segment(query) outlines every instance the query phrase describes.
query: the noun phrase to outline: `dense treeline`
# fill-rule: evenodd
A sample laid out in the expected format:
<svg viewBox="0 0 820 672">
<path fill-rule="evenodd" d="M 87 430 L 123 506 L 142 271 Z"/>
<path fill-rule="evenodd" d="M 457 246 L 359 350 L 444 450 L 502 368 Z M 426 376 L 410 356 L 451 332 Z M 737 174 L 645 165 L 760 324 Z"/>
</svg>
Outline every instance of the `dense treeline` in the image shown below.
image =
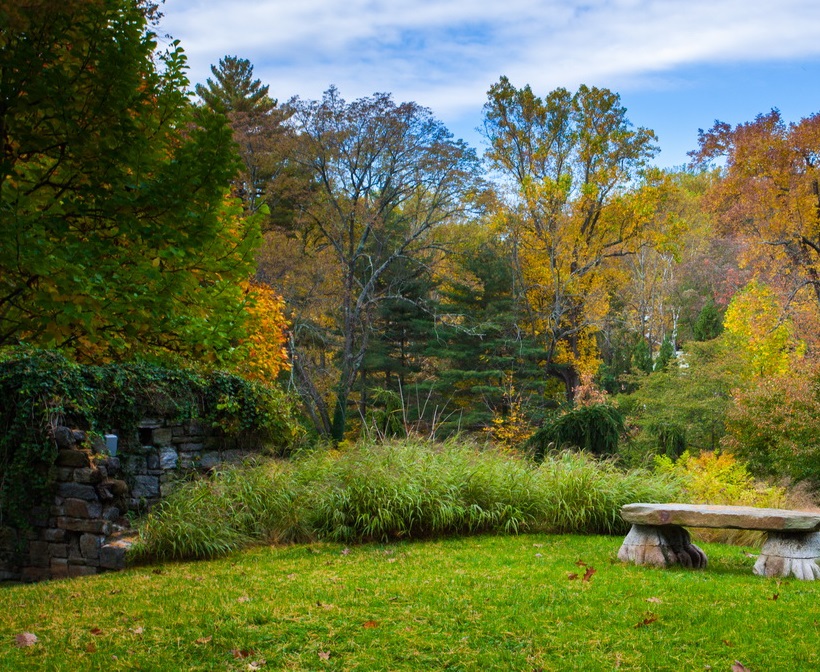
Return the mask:
<svg viewBox="0 0 820 672">
<path fill-rule="evenodd" d="M 502 78 L 490 86 L 484 108 L 484 156 L 453 137 L 428 109 L 381 93 L 349 102 L 333 87 L 319 100 L 276 101 L 245 60 L 229 55 L 212 67 L 213 76 L 189 95 L 184 53 L 178 43 L 158 52 L 152 3 L 41 0 L 2 11 L 0 111 L 0 345 L 30 344 L 55 348 L 91 363 L 139 358 L 229 368 L 273 383 L 278 378 L 300 396 L 307 421 L 318 434 L 338 442 L 360 436 L 445 435 L 458 431 L 483 432 L 502 445 L 545 450 L 572 431 L 597 452 L 617 452 L 636 462 L 651 454 L 732 448 L 760 471 L 816 479 L 820 470 L 818 344 L 820 329 L 820 116 L 787 125 L 775 111 L 734 127 L 721 123 L 702 133 L 690 166 L 665 172 L 652 166 L 658 143 L 652 130 L 633 127 L 616 92 L 589 86 L 538 93 Z"/>
</svg>

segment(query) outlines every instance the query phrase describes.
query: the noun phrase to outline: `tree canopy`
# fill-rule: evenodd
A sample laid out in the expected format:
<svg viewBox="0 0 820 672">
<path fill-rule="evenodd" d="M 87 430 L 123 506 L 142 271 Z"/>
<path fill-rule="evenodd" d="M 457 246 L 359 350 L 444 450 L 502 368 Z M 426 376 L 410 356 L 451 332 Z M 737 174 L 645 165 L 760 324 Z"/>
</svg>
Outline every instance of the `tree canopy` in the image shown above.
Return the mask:
<svg viewBox="0 0 820 672">
<path fill-rule="evenodd" d="M 13 29 L 0 36 L 0 214 L 0 344 L 25 342 L 62 348 L 89 359 L 123 358 L 137 354 L 183 353 L 210 361 L 227 356 L 242 331 L 244 293 L 240 283 L 254 271 L 253 253 L 259 241 L 258 225 L 228 198 L 227 187 L 237 168 L 231 134 L 223 116 L 189 103 L 184 54 L 177 41 L 159 52 L 152 26 L 153 6 L 129 1 L 43 0 L 18 5 L 8 16 Z"/>
</svg>

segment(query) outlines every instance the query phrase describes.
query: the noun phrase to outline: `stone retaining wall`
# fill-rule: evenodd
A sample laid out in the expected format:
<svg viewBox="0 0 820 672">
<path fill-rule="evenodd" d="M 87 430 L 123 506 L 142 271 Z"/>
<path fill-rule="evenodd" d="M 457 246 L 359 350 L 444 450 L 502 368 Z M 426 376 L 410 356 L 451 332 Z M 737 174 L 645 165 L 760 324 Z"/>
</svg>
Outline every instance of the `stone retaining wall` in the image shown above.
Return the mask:
<svg viewBox="0 0 820 672">
<path fill-rule="evenodd" d="M 240 459 L 250 451 L 238 449 L 234 441 L 217 435 L 197 419 L 175 424 L 161 419 L 146 419 L 141 422 L 134 436 L 119 437 L 116 455 L 109 454 L 101 438 L 91 439 L 85 432 L 57 426 L 53 434 L 57 445 L 56 480 L 53 500 L 33 509 L 30 516 L 31 529 L 0 528 L 0 580 L 28 581 L 89 575 L 124 568 L 129 534 L 128 513 L 143 513 L 169 493 L 180 478 L 190 471 L 206 471 L 223 463 Z"/>
</svg>

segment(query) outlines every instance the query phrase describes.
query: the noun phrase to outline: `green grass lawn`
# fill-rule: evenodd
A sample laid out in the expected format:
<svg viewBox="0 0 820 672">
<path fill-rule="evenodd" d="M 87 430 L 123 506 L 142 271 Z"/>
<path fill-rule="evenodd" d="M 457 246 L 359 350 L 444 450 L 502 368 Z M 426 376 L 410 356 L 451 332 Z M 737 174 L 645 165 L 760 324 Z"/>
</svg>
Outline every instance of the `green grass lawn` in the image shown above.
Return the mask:
<svg viewBox="0 0 820 672">
<path fill-rule="evenodd" d="M 729 672 L 737 660 L 751 671 L 820 670 L 820 584 L 791 580 L 778 581 L 754 576 L 747 548 L 705 544 L 711 565 L 706 571 L 662 570 L 620 564 L 615 557 L 622 539 L 613 537 L 525 535 L 517 537 L 482 537 L 384 545 L 344 546 L 336 544 L 257 548 L 215 561 L 148 566 L 90 578 L 0 588 L 0 667 L 4 670 L 526 670 L 721 670 Z M 17 647 L 15 637 L 25 631 L 38 637 L 34 646 Z"/>
</svg>

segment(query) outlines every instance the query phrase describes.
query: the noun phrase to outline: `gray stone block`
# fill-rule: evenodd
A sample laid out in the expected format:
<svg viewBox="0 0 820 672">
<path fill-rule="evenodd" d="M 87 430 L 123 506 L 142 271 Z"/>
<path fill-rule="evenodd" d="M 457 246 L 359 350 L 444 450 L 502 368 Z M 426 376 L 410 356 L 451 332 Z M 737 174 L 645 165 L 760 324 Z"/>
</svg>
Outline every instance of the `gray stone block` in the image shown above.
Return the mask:
<svg viewBox="0 0 820 672">
<path fill-rule="evenodd" d="M 65 530 L 57 528 L 50 528 L 42 531 L 42 540 L 48 542 L 64 542 L 66 538 L 66 534 Z"/>
<path fill-rule="evenodd" d="M 51 558 L 49 569 L 50 571 L 50 577 L 54 579 L 68 578 L 69 574 L 68 569 L 68 561 L 64 558 Z"/>
<path fill-rule="evenodd" d="M 154 429 L 152 433 L 153 445 L 158 446 L 167 446 L 172 443 L 173 435 L 173 428 L 169 427 L 164 427 L 162 428 Z"/>
<path fill-rule="evenodd" d="M 178 444 L 178 449 L 181 453 L 182 451 L 189 452 L 199 452 L 203 451 L 205 447 L 204 443 L 194 442 L 196 443 L 188 442 Z"/>
<path fill-rule="evenodd" d="M 130 454 L 125 456 L 122 461 L 123 470 L 127 473 L 133 475 L 147 474 L 147 462 L 144 456 Z"/>
<path fill-rule="evenodd" d="M 88 560 L 95 560 L 99 558 L 100 548 L 102 544 L 102 537 L 91 534 L 83 534 L 80 538 L 79 542 L 81 555 Z"/>
<path fill-rule="evenodd" d="M 149 499 L 158 498 L 160 493 L 159 486 L 159 480 L 157 476 L 143 475 L 138 475 L 134 477 L 134 484 L 131 493 L 132 497 L 138 499 L 144 498 Z"/>
<path fill-rule="evenodd" d="M 100 550 L 99 561 L 101 567 L 106 569 L 117 570 L 124 569 L 126 564 L 126 554 L 129 544 L 120 541 L 109 544 L 103 545 Z"/>
<path fill-rule="evenodd" d="M 77 441 L 73 431 L 67 427 L 63 426 L 58 426 L 53 429 L 53 437 L 59 449 L 65 449 L 73 447 Z"/>
<path fill-rule="evenodd" d="M 223 461 L 219 452 L 207 452 L 202 454 L 199 462 L 198 467 L 202 469 L 209 469 L 220 465 Z"/>
<path fill-rule="evenodd" d="M 49 553 L 50 558 L 67 558 L 68 554 L 68 545 L 65 543 L 52 543 L 48 545 Z"/>
<path fill-rule="evenodd" d="M 160 469 L 160 457 L 156 452 L 152 452 L 146 456 L 146 463 L 148 472 L 155 471 Z"/>
<path fill-rule="evenodd" d="M 64 506 L 65 511 L 64 516 L 78 518 L 99 518 L 102 514 L 102 505 L 98 502 L 89 502 L 84 500 L 74 499 L 66 499 Z"/>
<path fill-rule="evenodd" d="M 74 470 L 74 481 L 78 483 L 89 484 L 96 484 L 102 481 L 103 476 L 99 469 L 95 468 L 78 468 Z"/>
<path fill-rule="evenodd" d="M 111 530 L 111 522 L 99 519 L 87 519 L 62 517 L 57 519 L 57 524 L 59 528 L 74 532 L 80 532 L 96 534 L 108 534 Z"/>
<path fill-rule="evenodd" d="M 171 447 L 164 447 L 160 449 L 159 460 L 159 465 L 162 470 L 173 470 L 177 468 L 179 461 L 179 456 L 176 450 Z"/>
<path fill-rule="evenodd" d="M 63 497 L 81 499 L 89 501 L 97 501 L 97 490 L 91 485 L 76 483 L 59 483 L 57 487 L 57 494 Z"/>
</svg>

